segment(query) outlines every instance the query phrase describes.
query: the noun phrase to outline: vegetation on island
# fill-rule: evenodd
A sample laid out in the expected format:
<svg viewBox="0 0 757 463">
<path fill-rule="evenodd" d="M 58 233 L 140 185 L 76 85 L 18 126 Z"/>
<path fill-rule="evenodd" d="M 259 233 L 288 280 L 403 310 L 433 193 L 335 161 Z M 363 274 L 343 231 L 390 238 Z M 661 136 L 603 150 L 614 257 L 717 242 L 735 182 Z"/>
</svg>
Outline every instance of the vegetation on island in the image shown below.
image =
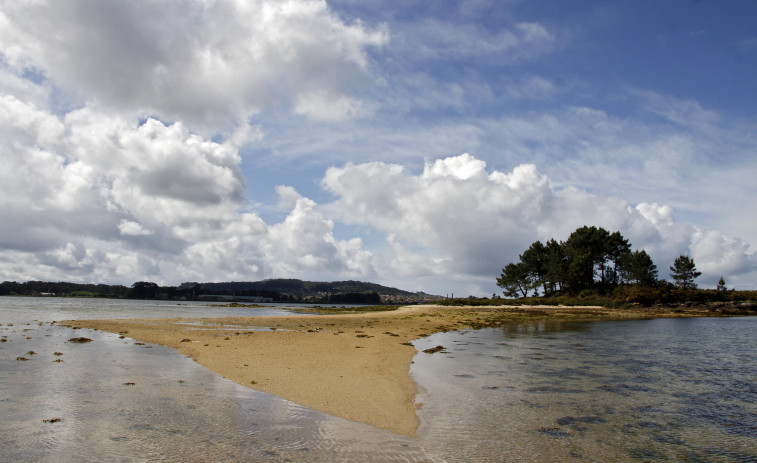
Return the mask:
<svg viewBox="0 0 757 463">
<path fill-rule="evenodd" d="M 455 306 L 520 306 L 525 305 L 600 306 L 610 308 L 622 308 L 634 306 L 674 306 L 683 304 L 712 307 L 720 311 L 756 311 L 757 291 L 740 291 L 728 288 L 722 276 L 715 289 L 699 289 L 695 281 L 701 274 L 691 256 L 683 255 L 677 257 L 669 268 L 671 281 L 659 280 L 658 267 L 646 251 L 633 249 L 631 243 L 618 231 L 610 232 L 601 227 L 584 226 L 575 230 L 564 242 L 551 239 L 545 243 L 536 240 L 520 255 L 517 262 L 508 263 L 496 279 L 497 285 L 503 289 L 502 295 L 493 294 L 491 298 L 447 298 L 420 292 L 409 292 L 376 284 L 356 281 L 316 282 L 293 279 L 271 279 L 259 281 L 208 283 L 187 282 L 177 286 L 161 286 L 153 282 L 139 281 L 130 286 L 32 281 L 21 283 L 7 281 L 0 283 L 0 295 L 87 297 L 177 300 L 203 300 L 250 303 L 261 302 L 282 302 L 366 305 L 363 311 L 390 309 L 387 305 L 401 305 L 427 303 Z"/>
<path fill-rule="evenodd" d="M 630 242 L 618 231 L 611 233 L 603 228 L 585 226 L 575 230 L 564 243 L 552 239 L 544 243 L 536 241 L 519 256 L 519 261 L 507 264 L 496 281 L 506 297 L 522 303 L 576 305 L 587 304 L 614 307 L 631 304 L 651 305 L 656 304 L 727 302 L 750 301 L 755 299 L 756 292 L 728 290 L 722 277 L 715 291 L 698 289 L 695 281 L 701 274 L 690 256 L 682 255 L 675 259 L 670 269 L 672 282 L 658 279 L 658 267 L 644 250 L 633 250 Z M 497 303 L 503 303 L 497 296 L 493 296 Z"/>
</svg>

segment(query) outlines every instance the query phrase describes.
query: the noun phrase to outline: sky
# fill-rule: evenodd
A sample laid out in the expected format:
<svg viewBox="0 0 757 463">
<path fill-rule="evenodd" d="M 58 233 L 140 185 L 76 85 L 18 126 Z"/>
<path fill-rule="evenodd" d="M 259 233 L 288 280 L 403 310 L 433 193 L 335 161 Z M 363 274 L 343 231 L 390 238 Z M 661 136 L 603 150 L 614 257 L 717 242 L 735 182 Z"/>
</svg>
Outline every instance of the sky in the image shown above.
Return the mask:
<svg viewBox="0 0 757 463">
<path fill-rule="evenodd" d="M 587 224 L 622 233 L 635 248 L 648 251 L 665 279 L 676 256 L 691 255 L 701 273 L 699 287 L 714 287 L 721 275 L 729 288 L 757 290 L 757 2 L 700 0 L 461 0 L 457 1 L 153 0 L 108 3 L 98 0 L 0 0 L 0 279 L 125 284 L 146 280 L 169 286 L 191 281 L 254 281 L 269 278 L 370 281 L 407 290 L 457 296 L 502 294 L 494 279 L 535 240 L 566 240 L 572 231 Z"/>
</svg>

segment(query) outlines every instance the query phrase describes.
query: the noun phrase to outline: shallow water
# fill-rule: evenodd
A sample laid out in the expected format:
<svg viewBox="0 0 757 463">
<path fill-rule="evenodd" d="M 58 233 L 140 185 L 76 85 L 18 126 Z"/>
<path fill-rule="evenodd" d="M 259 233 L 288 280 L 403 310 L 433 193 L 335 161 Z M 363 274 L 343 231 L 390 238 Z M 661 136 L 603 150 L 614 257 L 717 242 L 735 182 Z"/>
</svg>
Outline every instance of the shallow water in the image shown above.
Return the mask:
<svg viewBox="0 0 757 463">
<path fill-rule="evenodd" d="M 245 388 L 220 377 L 169 348 L 136 342 L 110 333 L 82 329 L 76 330 L 51 324 L 53 320 L 92 318 L 147 318 L 292 314 L 280 309 L 244 309 L 145 301 L 2 298 L 0 304 L 0 351 L 0 461 L 98 461 L 427 461 L 419 447 L 410 439 L 365 425 L 317 412 L 272 395 Z M 68 339 L 85 336 L 93 341 L 85 344 L 71 343 Z"/>
<path fill-rule="evenodd" d="M 757 318 L 703 318 L 578 323 L 546 322 L 513 325 L 503 328 L 461 332 L 440 333 L 414 343 L 419 350 L 442 345 L 446 351 L 431 355 L 419 353 L 411 370 L 415 380 L 426 387 L 421 399 L 419 440 L 439 443 L 427 448 L 430 459 L 453 461 L 649 461 L 726 462 L 757 462 Z"/>
<path fill-rule="evenodd" d="M 222 308 L 188 303 L 2 297 L 0 305 L 0 377 L 0 461 L 650 461 L 757 462 L 757 318 L 693 319 L 582 323 L 544 322 L 515 324 L 502 328 L 437 334 L 414 342 L 419 350 L 443 344 L 445 352 L 416 355 L 410 373 L 421 387 L 418 436 L 412 439 L 317 412 L 274 396 L 235 385 L 165 347 L 139 344 L 113 334 L 60 327 L 49 322 L 66 319 L 229 316 L 292 313 L 275 309 Z M 75 344 L 67 341 L 82 335 L 94 340 L 89 344 Z"/>
</svg>

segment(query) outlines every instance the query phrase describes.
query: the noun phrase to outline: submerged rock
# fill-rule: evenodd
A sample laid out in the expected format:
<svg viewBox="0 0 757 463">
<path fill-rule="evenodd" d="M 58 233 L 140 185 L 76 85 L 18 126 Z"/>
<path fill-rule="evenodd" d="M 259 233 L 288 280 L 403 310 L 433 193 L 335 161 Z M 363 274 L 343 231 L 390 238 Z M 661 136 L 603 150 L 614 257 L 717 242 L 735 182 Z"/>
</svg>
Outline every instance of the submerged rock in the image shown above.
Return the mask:
<svg viewBox="0 0 757 463">
<path fill-rule="evenodd" d="M 446 348 L 443 346 L 439 345 L 437 346 L 432 348 L 426 349 L 422 352 L 431 354 L 439 352 L 444 350 Z"/>
</svg>

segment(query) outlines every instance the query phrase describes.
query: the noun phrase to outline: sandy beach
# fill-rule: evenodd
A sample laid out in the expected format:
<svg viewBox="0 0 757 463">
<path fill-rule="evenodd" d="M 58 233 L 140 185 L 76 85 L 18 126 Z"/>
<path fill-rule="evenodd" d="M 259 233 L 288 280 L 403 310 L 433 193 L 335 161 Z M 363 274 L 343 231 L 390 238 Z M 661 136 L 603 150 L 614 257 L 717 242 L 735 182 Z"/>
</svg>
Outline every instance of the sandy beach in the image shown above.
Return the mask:
<svg viewBox="0 0 757 463">
<path fill-rule="evenodd" d="M 79 320 L 60 323 L 68 326 L 101 330 L 119 334 L 138 341 L 162 345 L 175 349 L 216 373 L 239 384 L 273 394 L 311 408 L 351 420 L 365 423 L 403 435 L 413 436 L 418 426 L 415 399 L 417 387 L 409 376 L 410 365 L 417 352 L 410 341 L 440 331 L 501 325 L 518 321 L 545 319 L 591 319 L 654 318 L 666 316 L 696 316 L 704 313 L 674 313 L 665 310 L 621 311 L 596 307 L 472 307 L 408 306 L 394 311 L 304 316 L 141 320 Z"/>
</svg>

